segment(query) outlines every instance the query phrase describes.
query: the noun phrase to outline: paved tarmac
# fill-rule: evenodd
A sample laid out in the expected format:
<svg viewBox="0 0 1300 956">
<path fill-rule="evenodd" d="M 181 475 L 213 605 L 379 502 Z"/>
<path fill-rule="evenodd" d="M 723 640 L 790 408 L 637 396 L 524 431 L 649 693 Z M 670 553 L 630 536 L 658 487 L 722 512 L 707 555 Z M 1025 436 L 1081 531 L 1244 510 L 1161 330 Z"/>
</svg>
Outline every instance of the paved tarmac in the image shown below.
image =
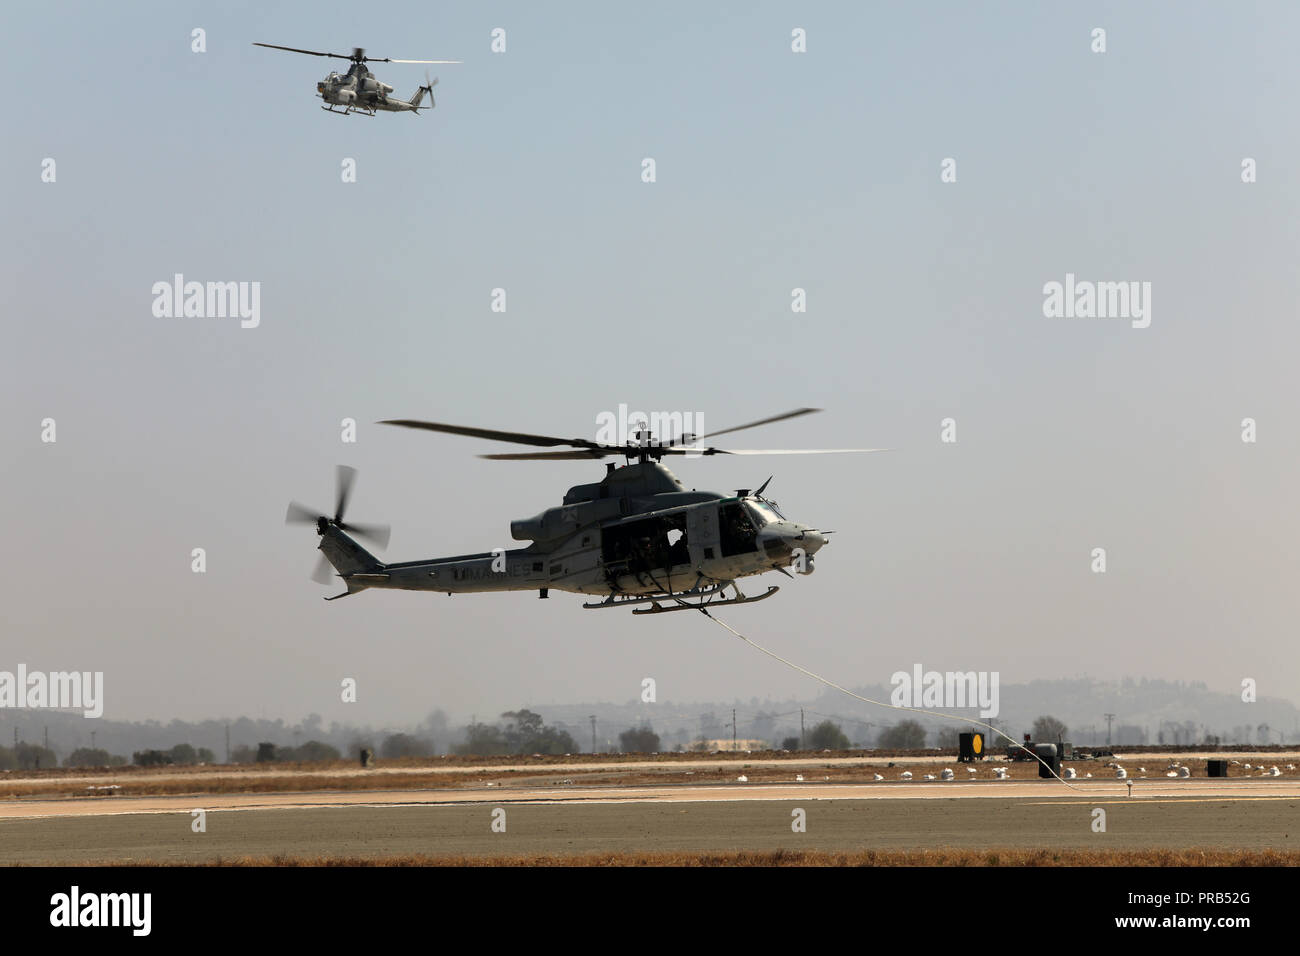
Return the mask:
<svg viewBox="0 0 1300 956">
<path fill-rule="evenodd" d="M 9 800 L 0 805 L 0 863 L 170 862 L 271 855 L 385 858 L 414 854 L 496 856 L 609 852 L 810 849 L 1036 848 L 1300 848 L 1300 780 L 1269 780 L 1148 780 L 1135 783 L 1132 797 L 1117 780 L 1076 782 L 1072 790 L 1055 781 L 912 782 L 695 785 L 353 791 Z M 205 833 L 192 831 L 195 809 L 206 810 Z M 803 810 L 807 832 L 793 832 L 794 810 Z M 1095 810 L 1105 810 L 1106 832 L 1094 832 Z M 505 833 L 492 830 L 499 810 L 504 812 Z"/>
</svg>

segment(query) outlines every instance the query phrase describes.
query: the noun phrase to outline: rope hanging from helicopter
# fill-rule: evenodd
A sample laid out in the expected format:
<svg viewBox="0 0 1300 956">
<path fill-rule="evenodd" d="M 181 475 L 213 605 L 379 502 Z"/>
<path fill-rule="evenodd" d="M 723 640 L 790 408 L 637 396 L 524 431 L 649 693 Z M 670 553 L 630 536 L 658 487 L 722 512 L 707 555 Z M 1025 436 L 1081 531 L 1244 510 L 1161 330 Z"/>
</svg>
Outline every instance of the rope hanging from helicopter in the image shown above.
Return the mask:
<svg viewBox="0 0 1300 956">
<path fill-rule="evenodd" d="M 940 718 L 960 721 L 986 728 L 1017 746 L 1019 742 L 990 724 L 971 718 L 918 708 L 892 704 L 871 699 L 855 693 L 779 655 L 754 641 L 712 614 L 704 606 L 696 607 L 678 599 L 683 606 L 697 609 L 709 619 L 724 628 L 742 641 L 775 660 L 833 689 L 865 703 L 890 709 L 907 711 Z M 1059 775 L 1053 767 L 1032 751 L 1028 751 L 1056 780 L 1069 789 L 1082 793 L 1096 793 L 1096 788 L 1086 788 L 1073 785 Z"/>
</svg>

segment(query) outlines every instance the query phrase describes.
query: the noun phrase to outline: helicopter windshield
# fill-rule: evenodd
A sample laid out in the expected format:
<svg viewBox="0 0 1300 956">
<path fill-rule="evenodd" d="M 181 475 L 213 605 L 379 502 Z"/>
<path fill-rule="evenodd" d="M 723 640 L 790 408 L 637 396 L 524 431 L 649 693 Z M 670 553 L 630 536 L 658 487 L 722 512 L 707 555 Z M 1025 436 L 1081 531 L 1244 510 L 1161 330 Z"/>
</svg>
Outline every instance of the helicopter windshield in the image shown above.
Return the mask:
<svg viewBox="0 0 1300 956">
<path fill-rule="evenodd" d="M 757 522 L 761 526 L 771 522 L 786 520 L 777 508 L 774 502 L 766 501 L 747 501 L 746 505 L 755 517 Z"/>
</svg>

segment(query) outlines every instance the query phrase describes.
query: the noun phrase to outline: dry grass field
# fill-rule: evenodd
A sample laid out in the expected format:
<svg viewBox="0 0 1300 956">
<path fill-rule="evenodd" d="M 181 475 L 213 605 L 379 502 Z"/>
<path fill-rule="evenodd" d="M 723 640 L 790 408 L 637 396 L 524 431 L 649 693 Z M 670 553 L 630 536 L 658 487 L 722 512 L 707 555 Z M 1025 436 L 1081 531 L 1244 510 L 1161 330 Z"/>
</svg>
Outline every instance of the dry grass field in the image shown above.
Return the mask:
<svg viewBox="0 0 1300 956">
<path fill-rule="evenodd" d="M 742 775 L 751 783 L 787 783 L 801 775 L 807 783 L 872 783 L 878 773 L 886 782 L 899 780 L 907 770 L 915 783 L 951 767 L 957 781 L 994 779 L 993 767 L 1005 768 L 1008 780 L 1038 779 L 1037 763 L 990 760 L 965 766 L 952 755 L 928 751 L 887 754 L 844 752 L 818 754 L 771 752 L 751 753 L 489 757 L 430 757 L 382 761 L 366 770 L 349 761 L 300 764 L 215 765 L 192 767 L 133 767 L 0 772 L 0 798 L 142 796 L 296 792 L 306 790 L 357 791 L 392 789 L 457 789 L 495 785 L 506 789 L 522 786 L 638 786 L 730 783 Z M 1122 763 L 1132 779 L 1164 779 L 1171 763 L 1178 761 L 1190 768 L 1193 777 L 1206 777 L 1206 757 L 1192 754 L 1142 753 L 1065 763 L 1083 779 L 1115 780 L 1112 762 Z M 1279 764 L 1287 777 L 1299 774 L 1284 768 L 1300 759 L 1294 750 L 1238 754 L 1231 777 L 1257 776 L 1258 770 L 1244 771 L 1245 763 Z"/>
<path fill-rule="evenodd" d="M 220 858 L 201 865 L 244 867 L 438 867 L 500 866 L 513 867 L 550 866 L 575 867 L 1059 867 L 1120 866 L 1159 867 L 1300 867 L 1300 851 L 1278 850 L 1261 851 L 1205 849 L 1118 851 L 1110 850 L 988 848 L 903 851 L 868 850 L 849 852 L 778 850 L 773 851 L 622 853 L 490 857 L 463 855 L 412 854 L 385 858 L 281 855 Z M 166 865 L 200 865 L 180 862 Z M 155 861 L 138 865 L 158 865 Z"/>
</svg>

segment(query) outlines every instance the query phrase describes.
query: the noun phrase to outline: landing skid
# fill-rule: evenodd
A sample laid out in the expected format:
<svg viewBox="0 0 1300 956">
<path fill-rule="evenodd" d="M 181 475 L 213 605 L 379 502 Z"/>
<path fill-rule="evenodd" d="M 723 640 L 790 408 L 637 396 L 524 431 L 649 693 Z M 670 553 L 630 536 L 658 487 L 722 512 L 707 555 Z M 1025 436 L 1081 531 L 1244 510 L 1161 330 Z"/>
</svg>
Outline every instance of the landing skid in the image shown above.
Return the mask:
<svg viewBox="0 0 1300 956">
<path fill-rule="evenodd" d="M 376 112 L 351 108 L 344 110 L 337 110 L 327 106 L 321 106 L 323 110 L 340 115 L 349 115 L 355 113 L 373 117 Z"/>
<path fill-rule="evenodd" d="M 689 603 L 682 601 L 683 595 L 673 595 L 671 599 L 681 601 L 675 606 L 665 606 L 653 602 L 651 607 L 633 609 L 632 614 L 637 615 L 653 614 L 692 610 L 705 611 L 709 608 L 748 603 L 753 603 L 767 599 L 779 590 L 779 586 L 771 585 L 765 593 L 756 597 L 748 597 L 738 592 L 736 597 L 730 599 Z"/>
<path fill-rule="evenodd" d="M 582 607 L 588 609 L 623 607 L 654 602 L 662 600 L 668 600 L 671 596 L 664 594 L 638 596 L 634 595 L 625 596 L 613 595 L 604 601 L 596 603 L 584 603 Z M 676 596 L 683 599 L 710 597 L 722 591 L 726 585 L 719 585 L 708 589 L 677 592 Z"/>
</svg>

